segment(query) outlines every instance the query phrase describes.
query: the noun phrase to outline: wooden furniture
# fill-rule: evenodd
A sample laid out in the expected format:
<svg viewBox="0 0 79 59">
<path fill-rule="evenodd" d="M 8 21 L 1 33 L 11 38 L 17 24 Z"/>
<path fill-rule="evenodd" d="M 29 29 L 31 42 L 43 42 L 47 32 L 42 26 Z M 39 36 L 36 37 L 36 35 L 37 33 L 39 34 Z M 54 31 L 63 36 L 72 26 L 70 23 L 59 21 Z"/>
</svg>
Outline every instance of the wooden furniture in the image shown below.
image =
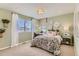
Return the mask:
<svg viewBox="0 0 79 59">
<path fill-rule="evenodd" d="M 74 43 L 74 39 L 73 35 L 72 35 L 69 33 L 65 32 L 62 37 L 63 39 L 62 44 L 68 45 L 72 45 L 73 47 Z"/>
</svg>

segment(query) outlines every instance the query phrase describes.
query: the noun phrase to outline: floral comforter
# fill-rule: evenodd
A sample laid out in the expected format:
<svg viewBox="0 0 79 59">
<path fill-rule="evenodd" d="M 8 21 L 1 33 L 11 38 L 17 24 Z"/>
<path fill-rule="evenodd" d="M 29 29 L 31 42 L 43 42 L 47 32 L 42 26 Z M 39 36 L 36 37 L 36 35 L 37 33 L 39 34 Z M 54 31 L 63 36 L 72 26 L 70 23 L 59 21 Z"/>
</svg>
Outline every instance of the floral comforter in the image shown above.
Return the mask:
<svg viewBox="0 0 79 59">
<path fill-rule="evenodd" d="M 53 37 L 55 36 L 52 37 L 40 35 L 36 37 L 32 40 L 31 45 L 31 47 L 38 47 L 50 52 L 54 55 L 57 56 L 61 55 L 60 48 L 60 44 L 61 38 Z"/>
</svg>

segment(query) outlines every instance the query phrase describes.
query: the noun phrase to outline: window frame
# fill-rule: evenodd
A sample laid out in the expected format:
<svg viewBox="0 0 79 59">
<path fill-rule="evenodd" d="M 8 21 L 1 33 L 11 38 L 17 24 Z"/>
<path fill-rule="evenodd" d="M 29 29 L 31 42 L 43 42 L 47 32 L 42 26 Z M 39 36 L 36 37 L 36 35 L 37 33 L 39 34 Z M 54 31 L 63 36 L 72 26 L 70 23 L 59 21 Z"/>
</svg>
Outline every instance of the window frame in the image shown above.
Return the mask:
<svg viewBox="0 0 79 59">
<path fill-rule="evenodd" d="M 29 20 L 27 20 L 22 18 L 19 18 L 17 22 L 17 28 L 18 32 L 32 32 L 32 20 L 27 19 Z M 22 30 L 19 29 L 21 28 L 19 24 L 20 24 L 19 21 L 19 20 L 23 20 L 24 22 L 24 29 Z M 26 30 L 27 26 L 26 25 L 27 22 L 30 22 L 27 24 L 30 24 L 31 25 L 29 29 L 31 30 Z"/>
</svg>

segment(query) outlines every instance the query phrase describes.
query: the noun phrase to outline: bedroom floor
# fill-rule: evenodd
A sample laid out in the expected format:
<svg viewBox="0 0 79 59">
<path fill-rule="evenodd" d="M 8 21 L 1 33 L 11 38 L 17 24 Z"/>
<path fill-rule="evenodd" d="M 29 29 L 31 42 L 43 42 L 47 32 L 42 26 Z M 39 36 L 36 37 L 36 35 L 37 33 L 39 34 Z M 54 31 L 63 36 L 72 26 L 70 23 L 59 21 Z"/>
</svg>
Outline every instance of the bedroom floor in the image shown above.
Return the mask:
<svg viewBox="0 0 79 59">
<path fill-rule="evenodd" d="M 30 47 L 30 42 L 26 42 L 28 43 L 24 44 L 11 48 L 10 48 L 3 50 L 0 51 L 0 56 L 54 56 L 52 54 L 41 49 L 33 47 Z M 74 47 L 72 46 L 62 45 L 61 48 L 62 56 L 74 56 Z"/>
</svg>

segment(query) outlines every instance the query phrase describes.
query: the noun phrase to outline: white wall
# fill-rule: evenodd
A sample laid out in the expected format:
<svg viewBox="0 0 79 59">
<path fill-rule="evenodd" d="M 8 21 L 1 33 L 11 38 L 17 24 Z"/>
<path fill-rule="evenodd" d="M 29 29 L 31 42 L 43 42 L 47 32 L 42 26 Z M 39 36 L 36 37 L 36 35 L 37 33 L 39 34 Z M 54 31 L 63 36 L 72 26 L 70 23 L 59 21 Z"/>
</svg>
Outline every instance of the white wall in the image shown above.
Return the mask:
<svg viewBox="0 0 79 59">
<path fill-rule="evenodd" d="M 25 42 L 31 40 L 32 40 L 32 32 L 19 32 L 19 43 Z"/>
<path fill-rule="evenodd" d="M 0 18 L 6 19 L 10 20 L 10 24 L 9 22 L 8 27 L 5 32 L 4 34 L 3 32 L 3 38 L 0 38 L 0 49 L 7 47 L 11 45 L 11 12 L 3 9 L 0 9 Z M 1 26 L 1 22 L 0 24 Z"/>
<path fill-rule="evenodd" d="M 40 19 L 40 24 L 42 25 L 46 25 L 48 30 L 51 29 L 52 29 L 53 26 L 55 22 L 59 23 L 61 26 L 62 27 L 61 30 L 62 32 L 64 30 L 69 32 L 69 30 L 72 34 L 73 32 L 73 28 L 70 30 L 68 29 L 71 27 L 73 27 L 73 21 L 74 14 L 73 13 L 69 13 L 69 14 L 60 15 L 60 16 L 51 17 L 47 18 L 47 22 L 46 23 L 46 19 Z"/>
</svg>

